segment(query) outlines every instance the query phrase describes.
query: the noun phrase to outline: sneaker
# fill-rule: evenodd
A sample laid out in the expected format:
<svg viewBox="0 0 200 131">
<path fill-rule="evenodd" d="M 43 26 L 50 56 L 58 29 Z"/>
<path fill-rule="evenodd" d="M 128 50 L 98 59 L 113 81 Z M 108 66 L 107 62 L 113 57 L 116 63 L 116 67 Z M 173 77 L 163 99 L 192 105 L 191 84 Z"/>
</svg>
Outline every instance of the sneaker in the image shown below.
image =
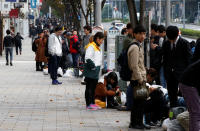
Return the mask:
<svg viewBox="0 0 200 131">
<path fill-rule="evenodd" d="M 58 85 L 57 80 L 53 80 L 52 83 L 52 85 Z"/>
<path fill-rule="evenodd" d="M 87 106 L 86 109 L 89 110 L 98 110 L 98 109 L 91 106 Z"/>
<path fill-rule="evenodd" d="M 90 106 L 97 109 L 103 109 L 100 107 L 96 104 L 91 104 Z"/>
<path fill-rule="evenodd" d="M 57 83 L 58 84 L 62 84 L 62 82 L 60 82 L 57 80 L 56 79 Z"/>
</svg>

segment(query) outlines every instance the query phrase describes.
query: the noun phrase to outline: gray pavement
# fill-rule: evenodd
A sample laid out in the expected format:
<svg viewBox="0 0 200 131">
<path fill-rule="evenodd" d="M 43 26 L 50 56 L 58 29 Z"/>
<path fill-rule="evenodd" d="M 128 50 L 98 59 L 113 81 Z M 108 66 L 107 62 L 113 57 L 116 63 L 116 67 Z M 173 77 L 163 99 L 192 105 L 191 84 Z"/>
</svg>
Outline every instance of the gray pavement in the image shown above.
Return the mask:
<svg viewBox="0 0 200 131">
<path fill-rule="evenodd" d="M 130 114 L 129 112 L 121 112 L 114 110 L 108 109 L 104 109 L 96 111 L 87 111 L 85 107 L 84 92 L 85 86 L 80 85 L 80 79 L 68 78 L 60 78 L 58 79 L 64 83 L 58 86 L 52 86 L 49 76 L 44 76 L 43 73 L 35 71 L 35 67 L 34 54 L 31 50 L 31 40 L 27 37 L 23 42 L 23 52 L 21 56 L 14 56 L 14 67 L 5 66 L 5 56 L 0 57 L 0 121 L 0 131 L 133 131 L 130 129 L 128 129 Z M 158 131 L 161 129 L 154 129 L 151 131 Z"/>
</svg>

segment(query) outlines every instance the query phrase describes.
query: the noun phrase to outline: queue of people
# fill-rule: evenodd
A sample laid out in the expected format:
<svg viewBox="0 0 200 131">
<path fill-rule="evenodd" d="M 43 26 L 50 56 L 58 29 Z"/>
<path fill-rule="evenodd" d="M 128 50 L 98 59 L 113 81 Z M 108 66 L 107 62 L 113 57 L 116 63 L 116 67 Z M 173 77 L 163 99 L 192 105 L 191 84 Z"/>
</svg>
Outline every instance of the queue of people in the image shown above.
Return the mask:
<svg viewBox="0 0 200 131">
<path fill-rule="evenodd" d="M 50 35 L 48 32 L 44 36 L 44 31 L 38 32 L 38 37 L 33 42 L 36 46 L 36 70 L 39 71 L 48 68 L 52 81 L 52 85 L 58 85 L 63 83 L 57 80 L 58 76 L 57 71 L 60 66 L 64 74 L 68 68 L 73 67 L 75 76 L 79 78 L 79 63 L 81 60 L 84 65 L 83 72 L 83 82 L 86 86 L 85 92 L 86 110 L 96 110 L 107 107 L 122 110 L 131 111 L 130 122 L 129 128 L 140 129 L 150 129 L 152 125 L 156 125 L 156 123 L 168 117 L 168 113 L 172 108 L 180 106 L 179 98 L 183 96 L 185 98 L 186 104 L 191 115 L 191 121 L 190 123 L 191 131 L 195 131 L 200 129 L 197 116 L 199 116 L 198 110 L 199 106 L 198 105 L 195 109 L 194 104 L 200 105 L 198 101 L 199 97 L 199 91 L 197 79 L 191 79 L 186 83 L 187 75 L 194 75 L 194 72 L 198 73 L 199 55 L 198 50 L 199 50 L 198 46 L 200 42 L 196 44 L 193 54 L 191 48 L 191 44 L 179 35 L 179 29 L 175 26 L 170 26 L 166 28 L 162 25 L 158 25 L 152 24 L 151 28 L 150 59 L 151 57 L 150 65 L 150 69 L 145 68 L 144 49 L 144 42 L 146 38 L 146 31 L 144 27 L 138 24 L 134 29 L 129 22 L 126 29 L 123 29 L 123 34 L 126 35 L 123 45 L 123 50 L 126 50 L 127 60 L 127 65 L 130 71 L 129 85 L 126 90 L 126 103 L 123 109 L 120 103 L 116 102 L 116 97 L 120 97 L 121 95 L 120 87 L 118 87 L 118 81 L 120 77 L 116 72 L 110 72 L 103 76 L 100 76 L 102 61 L 102 51 L 100 47 L 103 43 L 105 36 L 102 32 L 98 32 L 92 36 L 92 30 L 90 26 L 85 26 L 84 29 L 85 34 L 81 40 L 78 36 L 76 31 L 68 31 L 58 26 L 54 30 Z M 146 83 L 153 84 L 153 83 L 159 85 L 163 88 L 148 88 L 149 97 L 147 98 L 138 99 L 133 92 L 139 86 L 146 86 Z M 195 95 L 191 96 L 194 102 L 190 102 L 190 97 L 186 91 L 190 91 Z M 195 128 L 191 127 L 195 122 Z M 149 106 L 151 105 L 155 105 L 151 108 Z M 191 64 L 196 61 L 197 63 Z"/>
</svg>

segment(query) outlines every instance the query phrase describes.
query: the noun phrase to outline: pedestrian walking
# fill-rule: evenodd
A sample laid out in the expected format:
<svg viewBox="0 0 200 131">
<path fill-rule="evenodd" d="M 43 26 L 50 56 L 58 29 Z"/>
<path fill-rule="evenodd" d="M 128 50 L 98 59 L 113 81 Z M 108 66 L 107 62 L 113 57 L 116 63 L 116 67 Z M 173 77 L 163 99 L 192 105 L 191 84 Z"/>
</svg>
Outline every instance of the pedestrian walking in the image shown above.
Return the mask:
<svg viewBox="0 0 200 131">
<path fill-rule="evenodd" d="M 17 34 L 14 38 L 16 50 L 16 55 L 18 55 L 18 50 L 21 56 L 22 53 L 22 42 L 21 42 L 24 38 L 21 36 L 19 32 L 17 32 Z"/>
<path fill-rule="evenodd" d="M 189 112 L 189 131 L 199 131 L 200 129 L 200 84 L 199 80 L 200 70 L 200 60 L 198 60 L 187 68 L 184 72 L 181 78 L 179 85 L 179 87 L 181 91 L 186 102 L 187 107 Z"/>
<path fill-rule="evenodd" d="M 62 57 L 62 37 L 61 39 L 62 32 L 62 28 L 60 27 L 56 27 L 55 29 L 55 33 L 52 33 L 49 37 L 48 46 L 48 50 L 50 59 L 49 63 L 50 61 L 50 72 L 53 86 L 54 85 L 63 84 L 57 80 L 57 71 L 59 66 L 61 55 Z"/>
<path fill-rule="evenodd" d="M 127 55 L 128 55 L 128 62 L 129 68 L 132 72 L 131 81 L 130 80 L 130 85 L 133 89 L 137 87 L 136 86 L 145 84 L 146 80 L 146 70 L 144 66 L 144 50 L 142 46 L 145 38 L 146 36 L 146 31 L 144 27 L 139 25 L 135 27 L 134 32 L 135 42 L 129 47 Z M 150 127 L 143 124 L 144 107 L 146 99 L 137 99 L 133 97 L 133 106 L 132 106 L 130 122 L 129 128 L 140 129 L 142 129 L 147 128 L 145 129 L 150 129 Z"/>
<path fill-rule="evenodd" d="M 89 43 L 86 47 L 85 63 L 83 75 L 85 76 L 86 86 L 85 94 L 86 106 L 87 109 L 95 110 L 99 108 L 98 107 L 95 103 L 95 98 L 94 98 L 96 86 L 98 82 L 100 69 L 101 69 L 102 61 L 102 52 L 100 48 L 100 47 L 103 42 L 104 38 L 104 34 L 101 32 L 97 32 L 94 36 L 93 40 L 94 40 L 93 42 Z"/>
<path fill-rule="evenodd" d="M 13 51 L 14 43 L 14 39 L 11 35 L 11 31 L 9 30 L 6 31 L 7 36 L 4 37 L 3 44 L 5 49 L 6 57 L 6 64 L 8 67 L 9 63 L 9 55 L 10 57 L 10 66 L 13 66 L 12 59 L 13 61 Z"/>
<path fill-rule="evenodd" d="M 192 54 L 189 42 L 179 36 L 179 31 L 178 27 L 174 26 L 169 26 L 166 31 L 166 34 L 168 39 L 163 45 L 163 62 L 164 72 L 167 84 L 167 88 L 170 102 L 170 107 L 177 107 L 178 91 L 178 84 L 180 80 L 180 78 L 183 72 L 191 62 L 192 58 Z"/>
</svg>

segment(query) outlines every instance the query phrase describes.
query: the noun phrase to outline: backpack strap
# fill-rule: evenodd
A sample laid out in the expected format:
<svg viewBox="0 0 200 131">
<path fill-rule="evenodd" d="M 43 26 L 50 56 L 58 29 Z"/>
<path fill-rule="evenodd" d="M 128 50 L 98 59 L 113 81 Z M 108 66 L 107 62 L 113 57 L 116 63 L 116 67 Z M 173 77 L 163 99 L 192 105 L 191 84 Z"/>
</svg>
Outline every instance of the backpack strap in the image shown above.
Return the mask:
<svg viewBox="0 0 200 131">
<path fill-rule="evenodd" d="M 137 45 L 140 51 L 140 44 L 138 42 L 134 42 L 132 43 L 127 47 L 126 52 L 128 53 L 129 48 L 133 45 Z"/>
</svg>

